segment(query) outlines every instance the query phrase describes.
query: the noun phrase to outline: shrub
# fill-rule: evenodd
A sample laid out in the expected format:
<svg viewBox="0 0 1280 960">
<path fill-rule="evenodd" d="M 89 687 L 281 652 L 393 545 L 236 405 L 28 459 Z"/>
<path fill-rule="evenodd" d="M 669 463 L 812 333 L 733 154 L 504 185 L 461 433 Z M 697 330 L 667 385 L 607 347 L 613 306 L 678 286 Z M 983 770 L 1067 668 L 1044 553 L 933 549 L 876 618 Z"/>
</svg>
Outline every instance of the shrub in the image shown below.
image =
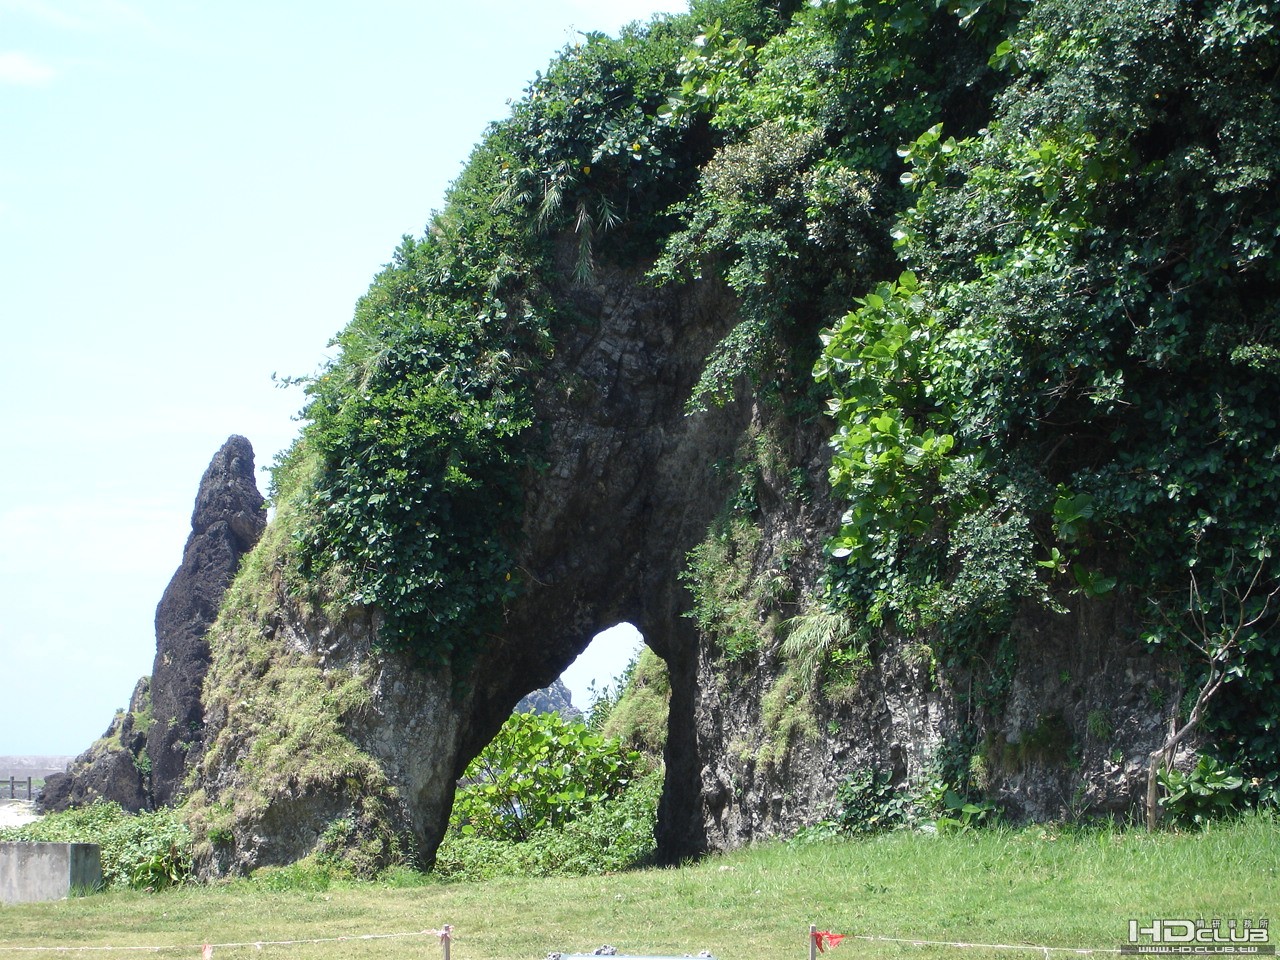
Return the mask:
<svg viewBox="0 0 1280 960">
<path fill-rule="evenodd" d="M 629 868 L 649 862 L 655 850 L 654 832 L 658 799 L 662 783 L 661 773 L 655 772 L 635 781 L 618 796 L 600 804 L 582 816 L 559 827 L 547 827 L 534 831 L 524 842 L 511 842 L 450 830 L 437 852 L 435 876 L 451 880 L 483 880 L 501 876 L 588 875 Z"/>
<path fill-rule="evenodd" d="M 99 801 L 92 805 L 49 815 L 36 822 L 0 831 L 0 841 L 75 842 L 100 844 L 103 885 L 110 887 L 131 887 L 137 889 L 160 889 L 183 882 L 191 871 L 190 834 L 174 809 L 168 809 L 130 815 L 117 804 Z"/>
<path fill-rule="evenodd" d="M 893 787 L 891 775 L 887 772 L 865 769 L 856 773 L 838 788 L 836 798 L 839 809 L 835 819 L 841 830 L 846 833 L 872 833 L 901 826 L 909 820 L 911 808 L 911 800 Z"/>
<path fill-rule="evenodd" d="M 1161 784 L 1167 792 L 1161 803 L 1167 815 L 1176 823 L 1186 826 L 1203 826 L 1215 819 L 1221 819 L 1237 812 L 1246 800 L 1248 785 L 1238 770 L 1225 767 L 1212 756 L 1202 755 L 1195 766 L 1186 773 L 1175 768 L 1165 771 L 1160 777 Z"/>
<path fill-rule="evenodd" d="M 528 841 L 538 829 L 561 827 L 618 794 L 630 783 L 640 755 L 594 731 L 579 719 L 567 720 L 558 714 L 514 713 L 483 752 L 468 765 L 454 804 L 450 824 L 463 834 L 503 841 Z"/>
</svg>

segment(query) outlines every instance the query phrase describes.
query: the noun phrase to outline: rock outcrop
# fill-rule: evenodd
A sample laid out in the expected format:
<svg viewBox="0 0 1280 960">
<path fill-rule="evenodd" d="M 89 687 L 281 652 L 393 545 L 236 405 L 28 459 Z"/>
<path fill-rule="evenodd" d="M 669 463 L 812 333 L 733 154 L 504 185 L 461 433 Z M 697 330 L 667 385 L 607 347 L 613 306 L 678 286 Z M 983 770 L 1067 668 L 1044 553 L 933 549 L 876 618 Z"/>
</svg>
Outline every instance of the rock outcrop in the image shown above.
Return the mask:
<svg viewBox="0 0 1280 960">
<path fill-rule="evenodd" d="M 581 712 L 573 703 L 570 691 L 561 679 L 557 678 L 551 685 L 526 695 L 516 706 L 516 712 L 557 713 L 568 719 L 581 716 Z"/>
<path fill-rule="evenodd" d="M 810 690 L 786 662 L 776 616 L 802 612 L 796 600 L 779 599 L 754 653 L 736 662 L 689 616 L 688 557 L 744 481 L 730 465 L 768 432 L 778 461 L 757 469 L 753 485 L 759 536 L 744 564 L 786 581 L 782 595 L 811 597 L 826 562 L 823 544 L 839 521 L 826 485 L 826 425 L 813 418 L 789 418 L 740 390 L 738 402 L 690 417 L 684 406 L 710 349 L 736 321 L 736 301 L 723 286 L 708 282 L 654 290 L 637 271 L 601 267 L 592 286 L 566 285 L 559 294 L 582 322 L 561 332 L 537 398 L 548 469 L 529 473 L 518 565 L 526 586 L 480 654 L 459 674 L 374 648 L 378 611 L 355 607 L 337 615 L 322 602 L 303 603 L 287 586 L 283 559 L 259 586 L 275 596 L 243 613 L 228 611 L 214 636 L 216 666 L 207 695 L 209 754 L 195 776 L 199 869 L 209 876 L 321 853 L 341 833 L 384 852 L 388 845 L 353 824 L 404 835 L 425 865 L 444 833 L 457 779 L 523 697 L 553 681 L 601 630 L 623 621 L 634 623 L 669 669 L 671 690 L 658 840 L 661 854 L 673 859 L 785 832 L 828 813 L 838 786 L 859 769 L 884 769 L 899 783 L 923 778 L 947 741 L 978 724 L 964 713 L 966 675 L 940 668 L 918 644 L 886 642 L 842 692 Z M 1058 816 L 1083 797 L 1105 809 L 1124 809 L 1136 793 L 1138 764 L 1159 739 L 1158 724 L 1142 692 L 1156 685 L 1178 694 L 1156 660 L 1115 642 L 1122 607 L 1110 612 L 1023 618 L 1006 712 L 988 722 L 991 791 L 1006 796 L 1014 814 Z M 311 763 L 290 762 L 278 745 L 316 739 L 314 727 L 283 709 L 284 686 L 321 691 L 320 704 L 342 699 L 330 691 L 361 690 L 330 717 L 346 748 L 326 739 Z M 1001 750 L 1045 727 L 1053 734 L 1046 750 Z M 1102 737 L 1097 713 L 1106 703 L 1115 735 Z M 250 774 L 256 761 L 278 771 L 271 777 Z"/>
<path fill-rule="evenodd" d="M 99 800 L 117 803 L 126 810 L 134 812 L 151 808 L 151 784 L 147 769 L 146 738 L 150 710 L 149 679 L 144 677 L 136 685 L 127 710 L 118 712 L 101 738 L 68 765 L 66 771 L 48 776 L 38 802 L 42 812 L 49 813 L 90 804 Z"/>
<path fill-rule="evenodd" d="M 346 737 L 376 764 L 394 788 L 397 822 L 413 839 L 423 862 L 429 862 L 447 822 L 456 780 L 526 694 L 550 684 L 599 632 L 623 621 L 635 624 L 681 678 L 691 678 L 697 662 L 695 633 L 678 573 L 734 484 L 713 465 L 732 457 L 753 412 L 748 402 L 689 417 L 683 407 L 708 353 L 735 318 L 735 301 L 721 285 L 705 284 L 660 289 L 644 284 L 641 270 L 601 269 L 591 286 L 568 285 L 562 295 L 582 321 L 560 333 L 555 361 L 541 382 L 538 419 L 547 426 L 545 456 L 551 470 L 529 472 L 519 566 L 528 587 L 508 608 L 502 629 L 459 677 L 446 670 L 424 670 L 404 655 L 375 653 L 368 642 L 375 618 L 361 613 L 338 623 L 317 606 L 303 611 L 285 589 L 278 589 L 273 612 L 253 630 L 272 658 L 293 657 L 298 671 L 312 670 L 310 683 L 336 689 L 358 674 L 366 675 L 369 697 L 341 718 Z M 335 776 L 307 787 L 300 771 L 229 826 L 210 829 L 215 842 L 203 863 L 207 872 L 284 862 L 308 854 L 335 821 L 356 819 L 359 802 Z M 246 689 L 251 673 L 224 683 L 220 671 L 211 684 L 228 698 L 209 705 L 211 756 L 194 784 L 210 817 L 234 804 L 252 789 L 236 771 L 249 764 L 255 730 L 291 722 L 277 709 L 269 719 L 250 708 L 275 701 Z M 673 699 L 672 783 L 696 782 L 700 762 L 682 749 L 692 746 L 693 685 L 683 681 Z M 288 808 L 294 834 L 311 842 L 281 844 L 268 828 Z M 668 806 L 687 808 L 687 794 L 677 791 Z"/>
<path fill-rule="evenodd" d="M 820 696 L 801 690 L 776 648 L 754 670 L 728 669 L 704 647 L 695 685 L 697 752 L 705 759 L 689 794 L 700 816 L 689 821 L 690 836 L 710 849 L 731 848 L 755 839 L 782 835 L 837 811 L 836 790 L 860 771 L 884 772 L 901 789 L 939 781 L 947 750 L 966 742 L 972 777 L 1005 814 L 1015 820 L 1065 820 L 1087 813 L 1130 819 L 1140 817 L 1148 755 L 1163 741 L 1160 704 L 1177 701 L 1182 689 L 1177 665 L 1129 639 L 1131 610 L 1122 602 L 1092 602 L 1060 615 L 1026 609 L 1013 626 L 1008 660 L 993 680 L 1005 686 L 1002 708 L 989 717 L 976 717 L 969 694 L 976 686 L 994 683 L 991 675 L 946 668 L 934 662 L 928 645 L 900 640 L 885 644 L 847 687 Z M 1175 765 L 1186 766 L 1194 754 L 1189 746 L 1179 754 Z"/>
<path fill-rule="evenodd" d="M 169 584 L 155 614 L 157 649 L 152 675 L 139 680 L 127 710 L 117 713 L 106 733 L 62 772 L 47 779 L 40 802 L 45 811 L 57 811 L 105 798 L 133 811 L 171 804 L 179 794 L 189 765 L 201 750 L 203 722 L 202 687 L 210 659 L 206 636 L 242 558 L 260 538 L 266 523 L 264 500 L 255 483 L 253 449 L 246 438 L 232 435 L 213 457 L 200 482 L 182 562 Z"/>
<path fill-rule="evenodd" d="M 266 524 L 264 501 L 255 482 L 253 449 L 246 437 L 231 436 L 216 454 L 203 474 L 192 515 L 192 527 L 181 562 L 158 605 L 155 618 L 157 647 L 151 680 L 153 724 L 147 742 L 155 804 L 170 805 L 177 795 L 193 758 L 199 754 L 203 738 L 203 712 L 200 695 L 210 656 L 206 635 L 243 556 L 256 544 Z"/>
</svg>

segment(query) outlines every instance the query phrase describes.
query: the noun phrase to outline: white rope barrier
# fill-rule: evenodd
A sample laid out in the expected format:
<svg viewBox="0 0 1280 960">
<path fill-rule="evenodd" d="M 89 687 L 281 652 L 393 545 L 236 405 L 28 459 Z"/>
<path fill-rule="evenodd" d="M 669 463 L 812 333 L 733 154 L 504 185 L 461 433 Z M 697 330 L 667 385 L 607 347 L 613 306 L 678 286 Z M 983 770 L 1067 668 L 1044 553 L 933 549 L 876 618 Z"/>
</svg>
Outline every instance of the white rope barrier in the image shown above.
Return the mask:
<svg viewBox="0 0 1280 960">
<path fill-rule="evenodd" d="M 121 946 L 23 946 L 0 943 L 0 952 L 23 953 L 64 953 L 125 952 L 160 953 L 202 950 L 203 960 L 211 960 L 213 949 L 231 949 L 251 947 L 260 950 L 267 947 L 437 937 L 442 945 L 444 960 L 449 960 L 453 926 L 446 925 L 440 929 L 384 934 L 347 935 L 334 937 L 228 942 L 197 945 Z M 1118 955 L 1121 951 L 1117 948 L 1095 948 L 1063 947 L 1029 944 L 1001 944 L 863 935 L 836 935 L 810 926 L 810 956 L 838 946 L 841 940 L 848 939 L 870 942 L 905 944 L 918 947 L 935 946 L 997 950 L 1017 950 L 1038 952 L 1050 960 L 1053 953 L 1065 953 L 1080 956 L 1103 954 Z"/>
<path fill-rule="evenodd" d="M 1094 948 L 1058 947 L 1028 944 L 992 944 L 968 942 L 958 942 L 916 939 L 850 935 L 848 939 L 877 942 L 902 943 L 917 946 L 948 946 L 960 948 L 973 948 L 1003 950 L 1027 950 L 1044 953 L 1048 958 L 1054 951 L 1084 956 L 1099 954 L 1120 954 L 1119 948 Z"/>
<path fill-rule="evenodd" d="M 1031 944 L 996 944 L 911 938 L 900 938 L 870 935 L 841 935 L 817 930 L 816 925 L 810 925 L 810 937 L 809 952 L 811 960 L 826 949 L 835 948 L 843 939 L 848 939 L 871 942 L 904 944 L 921 947 L 926 946 L 939 946 L 996 950 L 1021 950 L 1042 953 L 1046 960 L 1051 960 L 1052 953 L 1067 953 L 1079 956 L 1091 956 L 1097 954 L 1108 954 L 1117 955 L 1122 952 L 1117 948 L 1096 948 L 1060 947 Z"/>
<path fill-rule="evenodd" d="M 260 950 L 267 947 L 416 938 L 439 937 L 445 960 L 450 960 L 450 950 L 453 927 L 446 924 L 443 928 L 401 933 L 350 935 L 336 937 L 211 943 L 190 945 L 134 946 L 24 946 L 0 944 L 0 952 L 33 953 L 83 953 L 112 951 L 121 952 L 171 952 L 202 951 L 203 960 L 210 960 L 213 949 L 228 949 L 252 947 Z"/>
</svg>

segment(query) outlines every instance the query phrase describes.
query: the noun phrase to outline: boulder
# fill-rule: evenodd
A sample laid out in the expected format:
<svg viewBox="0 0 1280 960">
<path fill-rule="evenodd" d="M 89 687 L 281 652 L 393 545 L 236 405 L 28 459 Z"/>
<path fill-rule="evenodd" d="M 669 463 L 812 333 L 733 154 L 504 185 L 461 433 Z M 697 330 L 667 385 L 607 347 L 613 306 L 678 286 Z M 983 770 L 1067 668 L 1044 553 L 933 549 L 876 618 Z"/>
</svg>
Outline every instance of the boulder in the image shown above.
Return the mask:
<svg viewBox="0 0 1280 960">
<path fill-rule="evenodd" d="M 557 678 L 552 684 L 527 695 L 516 705 L 515 712 L 558 713 L 566 719 L 580 717 L 583 713 L 573 705 L 571 693 L 562 680 Z"/>
</svg>

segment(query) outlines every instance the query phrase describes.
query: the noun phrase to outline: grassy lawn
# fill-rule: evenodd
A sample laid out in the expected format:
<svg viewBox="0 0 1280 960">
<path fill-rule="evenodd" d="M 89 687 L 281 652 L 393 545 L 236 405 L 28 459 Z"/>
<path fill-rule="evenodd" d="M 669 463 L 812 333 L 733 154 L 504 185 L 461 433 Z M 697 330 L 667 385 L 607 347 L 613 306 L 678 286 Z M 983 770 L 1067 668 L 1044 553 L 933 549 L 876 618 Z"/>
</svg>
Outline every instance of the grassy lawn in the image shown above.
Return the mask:
<svg viewBox="0 0 1280 960">
<path fill-rule="evenodd" d="M 675 869 L 650 869 L 602 877 L 443 884 L 426 881 L 276 890 L 249 881 L 157 893 L 113 892 L 57 903 L 0 908 L 0 957 L 34 956 L 12 947 L 182 947 L 148 953 L 97 949 L 79 956 L 199 955 L 199 943 L 246 943 L 413 932 L 451 922 L 456 927 L 452 955 L 459 960 L 540 960 L 553 950 L 588 952 L 605 942 L 636 954 L 713 952 L 719 959 L 806 957 L 808 924 L 851 936 L 834 953 L 835 960 L 1044 957 L 1040 952 L 934 947 L 851 939 L 855 936 L 1113 949 L 1124 940 L 1129 918 L 1274 918 L 1280 923 L 1280 824 L 1255 818 L 1193 834 L 1061 830 L 1041 827 L 943 837 L 906 833 L 810 846 L 763 845 Z M 441 956 L 434 937 L 276 946 L 218 947 L 218 959 L 252 956 L 302 960 Z"/>
</svg>

